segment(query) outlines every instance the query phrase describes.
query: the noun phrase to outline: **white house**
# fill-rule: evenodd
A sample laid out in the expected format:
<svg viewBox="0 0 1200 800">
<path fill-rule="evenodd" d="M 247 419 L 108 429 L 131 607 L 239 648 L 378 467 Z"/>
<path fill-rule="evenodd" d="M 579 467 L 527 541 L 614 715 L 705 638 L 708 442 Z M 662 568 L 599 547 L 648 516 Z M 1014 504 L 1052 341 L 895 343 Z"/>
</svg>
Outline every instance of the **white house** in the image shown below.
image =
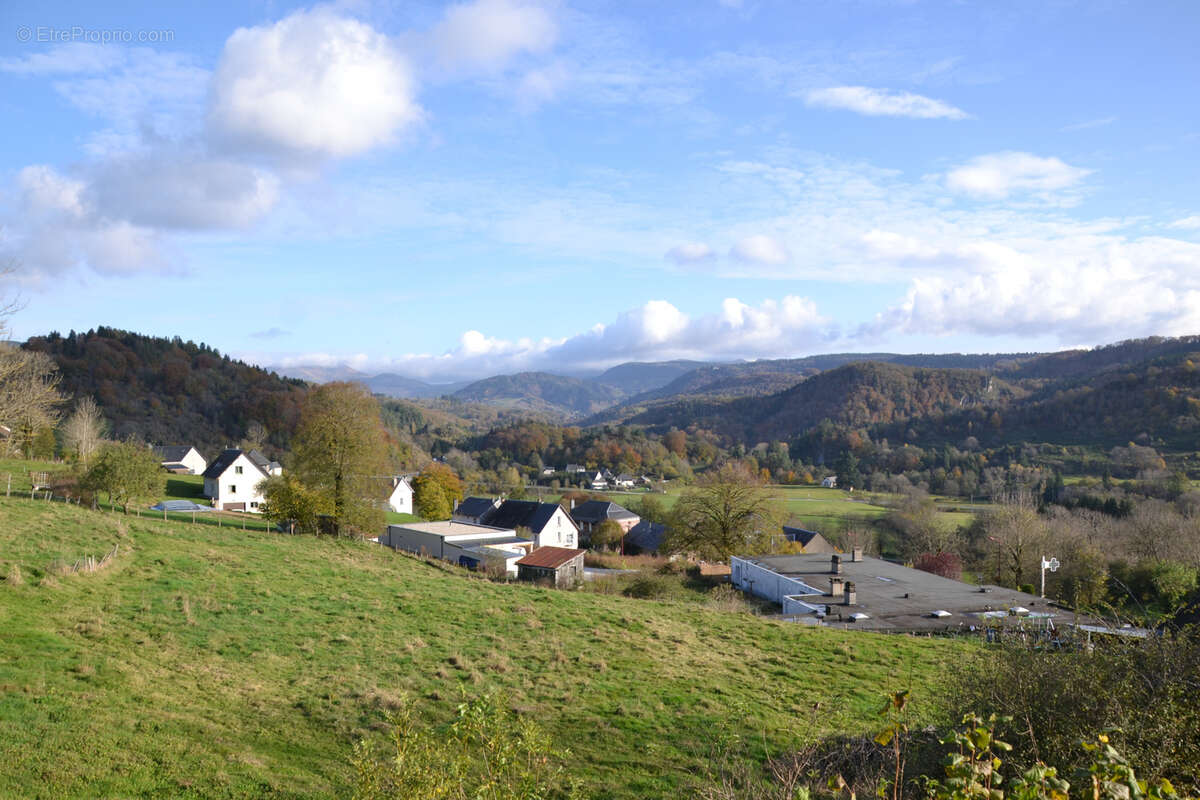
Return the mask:
<svg viewBox="0 0 1200 800">
<path fill-rule="evenodd" d="M 822 480 L 821 486 L 824 488 L 831 488 L 829 489 L 837 488 L 837 476 L 828 476 Z"/>
<path fill-rule="evenodd" d="M 605 478 L 602 472 L 597 471 L 591 479 L 590 485 L 593 490 L 603 490 L 608 488 L 608 482 Z"/>
<path fill-rule="evenodd" d="M 257 490 L 258 484 L 269 476 L 281 474 L 283 468 L 276 462 L 269 461 L 256 450 L 246 452 L 237 448 L 230 448 L 223 451 L 220 455 L 204 472 L 204 495 L 212 500 L 213 507 L 219 510 L 244 511 L 258 513 L 263 497 Z"/>
<path fill-rule="evenodd" d="M 492 526 L 524 531 L 528 530 L 536 548 L 549 546 L 571 549 L 579 547 L 579 527 L 566 511 L 558 503 L 543 503 L 519 500 L 506 500 L 482 517 L 482 523 Z"/>
<path fill-rule="evenodd" d="M 207 462 L 203 457 L 194 447 L 186 445 L 162 445 L 151 448 L 166 470 L 177 473 L 188 474 L 203 474 L 207 467 Z"/>
<path fill-rule="evenodd" d="M 387 499 L 387 504 L 392 512 L 413 514 L 413 490 L 407 476 L 393 476 L 390 480 L 390 493 Z"/>
</svg>

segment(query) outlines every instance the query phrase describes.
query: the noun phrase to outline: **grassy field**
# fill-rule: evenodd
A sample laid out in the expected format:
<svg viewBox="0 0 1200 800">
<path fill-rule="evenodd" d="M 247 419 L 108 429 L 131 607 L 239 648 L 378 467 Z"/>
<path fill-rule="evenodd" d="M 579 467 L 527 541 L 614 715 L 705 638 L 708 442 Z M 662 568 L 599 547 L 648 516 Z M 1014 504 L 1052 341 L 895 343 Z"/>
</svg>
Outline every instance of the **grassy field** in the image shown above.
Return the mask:
<svg viewBox="0 0 1200 800">
<path fill-rule="evenodd" d="M 386 710 L 405 692 L 418 699 L 419 712 L 430 721 L 447 720 L 460 697 L 494 689 L 508 705 L 539 720 L 572 753 L 568 765 L 594 797 L 631 798 L 685 793 L 721 738 L 734 735 L 772 753 L 827 732 L 872 730 L 882 693 L 911 686 L 923 714 L 936 713 L 933 691 L 944 672 L 974 651 L 971 643 L 814 629 L 685 603 L 657 602 L 491 583 L 367 544 L 173 523 L 0 495 L 0 797 L 346 797 L 351 790 L 350 750 L 358 739 L 383 742 Z M 71 573 L 69 566 L 115 548 L 112 564 L 95 573 Z"/>
</svg>

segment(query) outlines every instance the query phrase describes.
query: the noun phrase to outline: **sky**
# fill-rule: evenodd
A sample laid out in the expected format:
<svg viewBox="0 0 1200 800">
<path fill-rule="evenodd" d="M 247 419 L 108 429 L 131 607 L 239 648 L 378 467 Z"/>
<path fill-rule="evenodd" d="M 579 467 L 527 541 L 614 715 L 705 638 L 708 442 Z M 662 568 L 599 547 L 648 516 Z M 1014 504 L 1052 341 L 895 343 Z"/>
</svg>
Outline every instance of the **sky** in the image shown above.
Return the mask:
<svg viewBox="0 0 1200 800">
<path fill-rule="evenodd" d="M 157 2 L 51 2 L 0 6 L 0 211 L 0 292 L 23 305 L 9 321 L 14 338 L 106 326 L 203 342 L 261 365 L 339 364 L 440 382 L 532 369 L 582 373 L 625 361 L 779 358 L 838 351 L 1021 352 L 1093 346 L 1138 336 L 1200 334 L 1200 3 L 1102 0 L 1020 2 L 690 0 L 658 3 L 513 0 L 336 3 L 216 2 L 176 8 Z"/>
</svg>

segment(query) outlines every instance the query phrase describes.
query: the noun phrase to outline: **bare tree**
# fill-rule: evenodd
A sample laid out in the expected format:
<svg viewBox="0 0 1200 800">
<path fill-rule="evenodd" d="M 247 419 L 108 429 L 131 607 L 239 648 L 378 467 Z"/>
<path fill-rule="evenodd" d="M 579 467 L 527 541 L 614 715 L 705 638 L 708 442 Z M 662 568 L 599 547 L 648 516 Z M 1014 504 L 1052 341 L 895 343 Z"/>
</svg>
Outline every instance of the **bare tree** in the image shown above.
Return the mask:
<svg viewBox="0 0 1200 800">
<path fill-rule="evenodd" d="M 7 432 L 6 442 L 9 452 L 15 443 L 30 441 L 38 429 L 55 426 L 60 417 L 59 408 L 64 400 L 58 389 L 60 377 L 54 361 L 45 353 L 26 351 L 7 343 L 0 343 L 0 425 Z"/>
<path fill-rule="evenodd" d="M 66 447 L 74 453 L 81 467 L 86 470 L 101 444 L 105 428 L 105 422 L 94 399 L 87 395 L 77 403 L 75 410 L 63 425 L 63 436 Z"/>
</svg>

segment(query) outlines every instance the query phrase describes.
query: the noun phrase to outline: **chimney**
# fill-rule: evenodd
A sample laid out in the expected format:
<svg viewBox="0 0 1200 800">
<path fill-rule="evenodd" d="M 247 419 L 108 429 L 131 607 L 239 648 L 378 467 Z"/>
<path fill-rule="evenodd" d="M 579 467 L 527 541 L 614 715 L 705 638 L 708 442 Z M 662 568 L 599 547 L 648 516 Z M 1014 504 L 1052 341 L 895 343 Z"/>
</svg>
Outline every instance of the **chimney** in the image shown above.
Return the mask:
<svg viewBox="0 0 1200 800">
<path fill-rule="evenodd" d="M 453 505 L 453 512 L 457 512 L 459 505 L 461 501 L 459 499 L 455 499 Z"/>
<path fill-rule="evenodd" d="M 835 600 L 842 597 L 844 592 L 844 580 L 840 577 L 832 577 L 829 579 L 830 585 L 830 595 Z"/>
<path fill-rule="evenodd" d="M 571 497 L 570 502 L 570 509 L 568 509 L 574 511 L 575 505 L 575 499 Z"/>
<path fill-rule="evenodd" d="M 861 562 L 863 559 L 863 548 L 860 546 L 852 548 L 851 559 L 852 562 Z"/>
<path fill-rule="evenodd" d="M 841 574 L 841 559 L 840 555 L 834 554 L 831 559 L 831 573 L 835 575 Z"/>
<path fill-rule="evenodd" d="M 856 605 L 856 594 L 854 582 L 846 582 L 844 585 L 844 601 L 845 605 Z"/>
</svg>

